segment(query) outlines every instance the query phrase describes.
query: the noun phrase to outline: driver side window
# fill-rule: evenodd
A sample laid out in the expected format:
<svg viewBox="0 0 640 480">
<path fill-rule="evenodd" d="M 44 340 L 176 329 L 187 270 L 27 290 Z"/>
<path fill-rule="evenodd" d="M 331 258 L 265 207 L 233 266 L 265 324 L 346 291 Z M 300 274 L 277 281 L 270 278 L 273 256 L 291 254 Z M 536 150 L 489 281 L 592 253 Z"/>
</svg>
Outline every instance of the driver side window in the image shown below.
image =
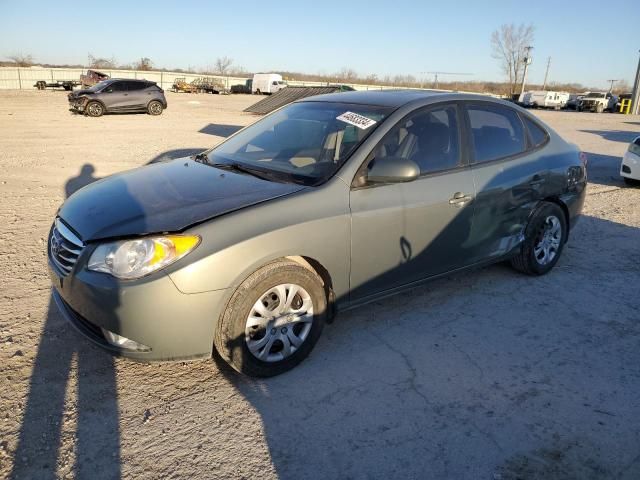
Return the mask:
<svg viewBox="0 0 640 480">
<path fill-rule="evenodd" d="M 373 158 L 393 157 L 411 160 L 419 166 L 421 174 L 427 174 L 455 168 L 460 165 L 460 147 L 457 106 L 453 105 L 424 109 L 409 115 L 402 120 L 386 135 L 373 152 Z"/>
</svg>

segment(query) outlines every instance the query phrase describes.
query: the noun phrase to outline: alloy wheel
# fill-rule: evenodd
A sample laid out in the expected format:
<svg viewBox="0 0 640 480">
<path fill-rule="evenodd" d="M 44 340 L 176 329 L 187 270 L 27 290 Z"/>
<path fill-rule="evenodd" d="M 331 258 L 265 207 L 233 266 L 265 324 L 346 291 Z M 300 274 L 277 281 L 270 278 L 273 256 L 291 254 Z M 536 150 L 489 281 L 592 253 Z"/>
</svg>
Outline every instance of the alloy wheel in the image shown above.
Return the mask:
<svg viewBox="0 0 640 480">
<path fill-rule="evenodd" d="M 560 220 L 555 216 L 551 215 L 546 218 L 538 234 L 534 248 L 534 256 L 539 265 L 548 265 L 556 256 L 560 247 L 562 239 L 562 225 Z"/>
</svg>

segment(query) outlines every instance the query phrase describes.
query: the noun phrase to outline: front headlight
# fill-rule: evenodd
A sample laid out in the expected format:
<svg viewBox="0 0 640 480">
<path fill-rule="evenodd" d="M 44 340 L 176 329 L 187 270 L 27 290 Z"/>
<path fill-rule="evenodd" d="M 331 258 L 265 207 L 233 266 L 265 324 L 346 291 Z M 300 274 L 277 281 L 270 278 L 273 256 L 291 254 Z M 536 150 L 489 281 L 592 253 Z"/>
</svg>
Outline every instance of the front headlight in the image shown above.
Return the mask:
<svg viewBox="0 0 640 480">
<path fill-rule="evenodd" d="M 90 270 L 107 273 L 121 279 L 133 279 L 142 277 L 171 264 L 183 257 L 197 247 L 201 240 L 199 236 L 187 235 L 166 235 L 149 237 L 131 240 L 111 242 L 100 245 L 96 248 L 89 259 L 88 268 Z"/>
</svg>

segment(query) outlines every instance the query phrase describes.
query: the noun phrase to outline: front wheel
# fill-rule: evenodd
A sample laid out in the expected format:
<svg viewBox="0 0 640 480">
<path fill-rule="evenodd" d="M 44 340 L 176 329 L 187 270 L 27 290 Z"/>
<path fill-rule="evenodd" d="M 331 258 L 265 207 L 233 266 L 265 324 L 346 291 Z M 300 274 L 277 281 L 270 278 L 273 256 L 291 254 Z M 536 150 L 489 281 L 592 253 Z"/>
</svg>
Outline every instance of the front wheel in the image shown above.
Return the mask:
<svg viewBox="0 0 640 480">
<path fill-rule="evenodd" d="M 156 100 L 152 100 L 148 105 L 147 110 L 148 114 L 156 116 L 162 114 L 163 110 L 163 108 L 162 103 Z"/>
<path fill-rule="evenodd" d="M 531 275 L 542 275 L 548 273 L 556 264 L 562 252 L 567 236 L 567 221 L 563 210 L 557 204 L 545 202 L 535 211 L 525 231 L 525 239 L 518 255 L 511 259 L 511 265 L 518 271 Z"/>
<path fill-rule="evenodd" d="M 250 376 L 267 377 L 278 375 L 292 369 L 308 356 L 321 334 L 327 314 L 327 299 L 322 281 L 314 272 L 290 260 L 283 260 L 269 264 L 255 272 L 244 281 L 233 294 L 214 334 L 214 346 L 221 357 L 237 371 Z"/>
<path fill-rule="evenodd" d="M 99 102 L 95 101 L 91 101 L 86 105 L 85 110 L 88 116 L 93 117 L 99 117 L 103 115 L 104 113 L 104 106 Z"/>
</svg>

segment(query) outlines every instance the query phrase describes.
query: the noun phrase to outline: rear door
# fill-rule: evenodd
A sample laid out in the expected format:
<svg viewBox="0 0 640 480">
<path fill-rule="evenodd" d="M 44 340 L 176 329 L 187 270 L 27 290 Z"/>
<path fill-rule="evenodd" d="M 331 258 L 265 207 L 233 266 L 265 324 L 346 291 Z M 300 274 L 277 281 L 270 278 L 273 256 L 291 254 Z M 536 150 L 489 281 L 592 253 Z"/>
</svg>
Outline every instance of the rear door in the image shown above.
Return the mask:
<svg viewBox="0 0 640 480">
<path fill-rule="evenodd" d="M 144 109 L 150 99 L 151 93 L 149 89 L 147 88 L 149 84 L 145 81 L 126 81 L 127 87 L 127 98 L 123 106 L 128 109 Z"/>
<path fill-rule="evenodd" d="M 458 105 L 452 103 L 421 109 L 405 117 L 387 134 L 370 155 L 360 171 L 365 175 L 368 164 L 380 157 L 398 157 L 409 158 L 418 164 L 422 175 L 412 182 L 395 184 L 371 185 L 355 183 L 349 195 L 352 218 L 351 275 L 351 301 L 357 301 L 435 275 L 467 265 L 466 248 L 472 225 L 474 188 L 472 176 L 467 165 L 466 152 L 461 143 L 461 115 Z"/>
<path fill-rule="evenodd" d="M 491 102 L 474 102 L 465 104 L 466 118 L 472 154 L 472 171 L 476 189 L 475 212 L 470 241 L 474 262 L 501 257 L 520 245 L 530 212 L 541 198 L 549 172 L 545 169 L 541 148 L 548 139 L 546 132 L 538 125 L 538 140 L 531 139 L 519 113 L 513 108 Z"/>
</svg>

